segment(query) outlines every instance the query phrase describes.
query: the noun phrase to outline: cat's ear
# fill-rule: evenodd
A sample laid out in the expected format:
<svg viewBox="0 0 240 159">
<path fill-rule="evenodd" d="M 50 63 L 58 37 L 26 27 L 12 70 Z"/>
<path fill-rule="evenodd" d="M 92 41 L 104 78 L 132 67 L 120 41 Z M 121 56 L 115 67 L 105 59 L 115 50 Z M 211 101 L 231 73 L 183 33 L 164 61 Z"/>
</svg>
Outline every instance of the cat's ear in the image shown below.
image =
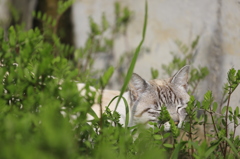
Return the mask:
<svg viewBox="0 0 240 159">
<path fill-rule="evenodd" d="M 135 101 L 140 95 L 141 94 L 145 91 L 148 86 L 148 83 L 141 77 L 137 74 L 135 73 L 133 73 L 130 81 L 128 86 L 132 102 L 133 101 Z"/>
<path fill-rule="evenodd" d="M 187 65 L 183 67 L 170 79 L 170 82 L 176 85 L 181 86 L 186 90 L 187 90 L 188 82 L 187 84 L 188 80 L 188 76 L 190 67 L 191 66 Z"/>
</svg>

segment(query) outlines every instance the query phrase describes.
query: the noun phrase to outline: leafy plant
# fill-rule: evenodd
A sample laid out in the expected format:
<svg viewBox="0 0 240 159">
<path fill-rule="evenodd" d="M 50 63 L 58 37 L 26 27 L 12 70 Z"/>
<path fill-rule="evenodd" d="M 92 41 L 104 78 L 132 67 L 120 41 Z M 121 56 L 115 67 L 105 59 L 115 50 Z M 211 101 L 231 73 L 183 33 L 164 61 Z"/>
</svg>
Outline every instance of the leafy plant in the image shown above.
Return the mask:
<svg viewBox="0 0 240 159">
<path fill-rule="evenodd" d="M 231 96 L 232 94 L 239 84 L 240 80 L 239 79 L 239 70 L 237 71 L 233 68 L 229 70 L 228 77 L 228 83 L 224 87 L 225 90 L 223 96 L 223 100 L 219 103 L 215 102 L 211 91 L 206 92 L 203 101 L 197 101 L 192 95 L 186 109 L 188 116 L 183 129 L 181 132 L 181 138 L 179 135 L 178 140 L 174 140 L 175 148 L 176 146 L 175 152 L 178 152 L 178 155 L 183 155 L 192 158 L 215 158 L 216 156 L 225 158 L 235 158 L 239 157 L 239 136 L 236 136 L 236 130 L 239 125 L 240 116 L 238 106 L 234 111 L 230 105 Z M 203 67 L 193 68 L 192 63 L 194 62 L 197 49 L 197 45 L 200 37 L 198 36 L 192 43 L 190 47 L 184 44 L 180 41 L 176 41 L 176 45 L 178 46 L 179 50 L 182 54 L 174 53 L 172 51 L 173 58 L 172 62 L 167 65 L 163 65 L 163 68 L 168 76 L 172 76 L 174 72 L 175 72 L 185 65 L 191 65 L 191 67 L 189 81 L 189 94 L 194 95 L 198 87 L 200 81 L 204 79 L 209 73 L 207 67 Z M 151 68 L 152 77 L 153 79 L 158 77 L 158 69 Z M 163 121 L 163 117 L 167 114 L 163 112 L 160 113 L 161 121 Z M 233 125 L 233 129 L 228 128 L 231 123 Z M 226 103 L 226 106 L 223 106 L 223 103 Z M 219 114 L 219 108 L 222 111 Z M 180 147 L 185 149 L 180 150 Z"/>
<path fill-rule="evenodd" d="M 170 118 L 167 110 L 163 107 L 159 118 L 161 122 L 169 121 L 171 126 L 171 132 L 164 132 L 164 128 L 157 123 L 149 123 L 153 126 L 147 130 L 139 125 L 132 127 L 122 126 L 119 122 L 119 113 L 109 111 L 107 106 L 101 103 L 102 94 L 114 71 L 114 67 L 107 67 L 96 79 L 92 78 L 96 70 L 91 70 L 94 63 L 92 55 L 101 50 L 112 50 L 113 41 L 104 39 L 103 33 L 108 27 L 108 23 L 104 14 L 100 28 L 90 17 L 91 32 L 85 46 L 79 50 L 75 50 L 76 58 L 74 62 L 68 61 L 66 54 L 71 47 L 67 47 L 59 41 L 59 37 L 55 34 L 50 34 L 51 40 L 46 39 L 45 32 L 41 33 L 38 28 L 26 31 L 20 26 L 13 26 L 9 28 L 6 41 L 3 29 L 0 29 L 0 80 L 2 84 L 0 88 L 0 133 L 1 137 L 0 144 L 0 158 L 101 158 L 195 158 L 239 158 L 240 142 L 239 136 L 236 136 L 236 131 L 239 127 L 240 116 L 238 106 L 234 110 L 230 105 L 231 97 L 238 86 L 240 81 L 240 70 L 231 69 L 228 74 L 228 83 L 225 87 L 226 106 L 222 107 L 220 114 L 216 111 L 223 103 L 215 103 L 211 91 L 206 92 L 203 101 L 197 101 L 192 95 L 186 109 L 188 118 L 181 133 Z M 184 44 L 177 42 L 180 48 L 184 52 L 184 56 L 179 58 L 176 53 L 172 64 L 164 66 L 166 73 L 171 74 L 182 66 L 193 62 L 193 53 L 198 43 L 198 37 L 192 44 L 190 49 Z M 122 96 L 130 79 L 145 38 L 147 23 L 147 2 L 145 8 L 145 18 L 143 26 L 142 38 L 131 59 L 132 60 L 128 69 L 120 95 L 110 101 L 123 99 L 127 108 L 127 102 Z M 200 80 L 204 79 L 208 72 L 206 68 L 192 69 L 190 75 L 190 94 L 194 94 Z M 117 24 L 126 28 L 131 18 L 131 12 L 126 8 L 121 10 L 119 4 L 115 4 Z M 99 118 L 91 107 L 96 103 L 102 108 L 106 106 L 105 112 Z M 60 15 L 70 4 L 61 2 L 59 11 Z M 84 81 L 85 85 L 79 92 L 75 81 Z M 199 127 L 203 127 L 203 137 L 198 136 Z M 152 69 L 153 78 L 157 78 L 158 74 L 156 69 Z M 87 59 L 87 63 L 77 63 L 79 57 L 81 62 Z M 196 111 L 200 109 L 203 113 L 199 115 Z M 90 86 L 96 86 L 100 92 Z M 228 128 L 231 123 L 234 129 Z M 40 18 L 44 19 L 44 15 L 40 14 Z M 80 66 L 75 69 L 74 64 Z M 79 72 L 79 67 L 84 69 Z M 123 28 L 119 28 L 117 32 Z M 129 115 L 127 111 L 127 119 Z"/>
<path fill-rule="evenodd" d="M 117 74 L 117 78 L 115 80 L 122 83 L 123 79 L 125 76 L 124 72 L 126 72 L 127 68 L 126 66 L 130 65 L 131 56 L 133 56 L 134 51 L 127 48 L 125 53 L 121 56 L 119 60 L 116 60 L 115 57 L 114 48 L 115 42 L 119 36 L 123 36 L 127 42 L 127 30 L 128 26 L 132 19 L 133 15 L 132 11 L 130 11 L 128 7 L 122 7 L 119 2 L 114 3 L 115 13 L 115 17 L 114 24 L 110 25 L 106 16 L 105 13 L 102 14 L 101 23 L 97 24 L 92 17 L 89 17 L 89 23 L 90 31 L 88 37 L 84 46 L 76 50 L 74 54 L 75 58 L 74 61 L 80 71 L 81 77 L 81 81 L 84 82 L 89 79 L 93 77 L 98 78 L 102 73 L 106 69 L 111 66 L 114 66 Z M 109 60 L 104 61 L 104 67 L 96 69 L 94 66 L 95 61 L 98 56 L 103 56 L 109 59 Z M 111 81 L 107 84 L 111 86 Z M 95 80 L 91 83 L 94 85 Z M 114 63 L 110 62 L 112 61 L 117 61 Z"/>
</svg>

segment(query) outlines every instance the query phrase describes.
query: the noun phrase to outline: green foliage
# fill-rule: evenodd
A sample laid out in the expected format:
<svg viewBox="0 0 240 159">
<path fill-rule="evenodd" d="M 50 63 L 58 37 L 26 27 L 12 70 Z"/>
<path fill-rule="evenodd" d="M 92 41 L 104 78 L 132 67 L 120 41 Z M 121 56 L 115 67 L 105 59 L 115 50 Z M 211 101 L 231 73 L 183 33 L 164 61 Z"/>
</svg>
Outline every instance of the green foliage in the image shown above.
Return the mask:
<svg viewBox="0 0 240 159">
<path fill-rule="evenodd" d="M 121 12 L 121 8 L 122 9 L 120 4 L 119 2 L 115 2 L 115 23 L 116 23 L 114 28 L 114 32 L 119 32 L 120 28 L 121 30 L 122 28 L 125 33 L 126 31 L 127 26 L 131 20 L 132 16 L 132 12 L 127 8 L 129 7 L 124 7 L 124 8 Z M 118 26 L 122 26 L 121 27 L 117 27 Z"/>
<path fill-rule="evenodd" d="M 46 26 L 47 25 L 53 27 L 55 26 L 57 22 L 54 18 L 50 16 L 45 13 L 43 13 L 39 11 L 37 12 L 33 12 L 33 16 L 37 18 L 38 19 L 42 20 Z"/>
<path fill-rule="evenodd" d="M 187 135 L 190 142 L 188 146 L 190 156 L 194 156 L 194 158 L 213 158 L 217 156 L 227 158 L 239 158 L 239 150 L 240 146 L 239 142 L 239 136 L 236 136 L 236 130 L 239 126 L 238 122 L 240 118 L 239 109 L 237 106 L 234 111 L 230 104 L 229 106 L 231 95 L 236 88 L 239 84 L 239 77 L 237 71 L 234 69 L 230 69 L 228 75 L 228 79 L 227 90 L 228 94 L 227 101 L 227 105 L 221 108 L 221 114 L 219 114 L 217 110 L 220 105 L 214 101 L 213 96 L 211 91 L 206 92 L 204 96 L 204 100 L 201 102 L 197 101 L 192 95 L 189 103 L 186 109 L 188 115 L 188 119 L 185 124 L 184 131 Z M 203 136 L 198 136 L 197 134 L 199 126 L 203 127 L 201 129 Z M 204 112 L 198 117 L 197 110 L 201 110 Z M 203 141 L 199 145 L 199 137 Z M 234 126 L 232 130 L 229 126 L 230 124 Z"/>
<path fill-rule="evenodd" d="M 78 49 L 74 53 L 74 63 L 78 68 L 84 76 L 83 75 L 81 81 L 86 82 L 84 81 L 90 78 L 95 77 L 95 78 L 100 76 L 104 70 L 108 69 L 109 66 L 113 66 L 115 69 L 116 79 L 114 79 L 116 82 L 123 83 L 129 64 L 130 65 L 132 57 L 134 54 L 134 50 L 129 49 L 127 45 L 128 36 L 126 31 L 130 22 L 131 22 L 133 16 L 133 12 L 127 7 L 122 7 L 120 3 L 116 1 L 115 6 L 115 18 L 113 24 L 109 23 L 107 17 L 105 13 L 102 14 L 101 22 L 99 24 L 95 22 L 94 17 L 89 17 L 89 25 L 90 29 L 85 45 Z M 122 53 L 121 57 L 119 59 L 115 59 L 115 52 L 114 48 L 116 40 L 121 36 L 126 40 L 126 51 Z M 104 65 L 100 68 L 95 66 L 94 65 L 96 59 L 102 56 L 109 59 L 104 61 Z M 109 84 L 111 85 L 111 80 Z M 93 81 L 92 83 L 97 82 Z"/>
<path fill-rule="evenodd" d="M 159 122 L 160 120 L 163 124 L 164 123 L 170 120 L 171 119 L 170 115 L 167 110 L 166 106 L 163 106 L 161 109 L 161 110 L 159 118 Z"/>
<path fill-rule="evenodd" d="M 152 79 L 157 79 L 157 78 L 159 74 L 158 70 L 153 68 L 151 68 L 151 71 Z"/>
<path fill-rule="evenodd" d="M 222 156 L 225 158 L 230 158 L 239 157 L 239 150 L 240 146 L 239 142 L 239 136 L 236 136 L 236 131 L 239 126 L 239 122 L 240 116 L 239 111 L 239 107 L 236 107 L 234 111 L 230 105 L 230 100 L 232 94 L 238 86 L 240 82 L 240 70 L 237 71 L 233 68 L 228 71 L 228 83 L 224 87 L 225 90 L 223 95 L 223 99 L 222 103 L 218 103 L 214 102 L 214 99 L 211 91 L 207 91 L 204 97 L 203 101 L 197 101 L 192 95 L 187 107 L 186 111 L 188 115 L 182 131 L 182 136 L 186 136 L 188 140 L 187 145 L 183 140 L 178 141 L 174 141 L 177 146 L 175 147 L 180 147 L 181 144 L 185 146 L 185 151 L 181 150 L 176 150 L 176 152 L 182 152 L 180 153 L 188 152 L 186 156 L 197 158 L 215 158 L 215 156 Z M 188 83 L 190 87 L 189 90 L 189 94 L 194 95 L 200 81 L 204 79 L 209 73 L 207 67 L 202 67 L 194 68 L 192 65 L 195 59 L 196 52 L 196 48 L 200 37 L 198 36 L 192 43 L 190 47 L 184 44 L 180 41 L 176 41 L 176 45 L 177 45 L 181 54 L 177 53 L 170 53 L 174 56 L 172 62 L 167 65 L 161 66 L 168 76 L 172 76 L 174 72 L 175 72 L 187 64 L 191 66 L 190 74 Z M 157 69 L 151 68 L 152 77 L 153 79 L 158 77 L 158 73 Z M 173 122 L 171 125 L 171 129 L 173 137 L 176 138 L 178 133 L 174 127 Z M 160 114 L 160 121 L 170 121 L 163 118 L 168 114 L 164 112 L 164 106 L 163 110 Z M 233 125 L 233 129 L 229 129 L 229 125 Z M 226 106 L 222 106 L 223 102 L 228 104 Z M 221 114 L 218 113 L 220 109 L 221 110 Z M 202 141 L 199 145 L 199 140 Z M 198 132 L 202 131 L 202 133 Z"/>
<path fill-rule="evenodd" d="M 74 132 L 71 130 L 72 126 L 69 122 L 69 117 L 64 118 L 60 112 L 64 106 L 66 111 L 73 113 L 75 109 L 84 104 L 83 101 L 85 101 L 85 105 L 89 105 L 91 100 L 83 100 L 83 97 L 79 97 L 79 93 L 75 84 L 71 80 L 77 77 L 77 70 L 69 67 L 67 60 L 61 56 L 55 57 L 52 53 L 56 50 L 50 43 L 46 42 L 38 29 L 31 30 L 24 32 L 22 27 L 9 27 L 8 38 L 8 42 L 1 37 L 0 57 L 1 61 L 1 67 L 0 71 L 2 84 L 0 88 L 0 96 L 1 108 L 0 112 L 1 128 L 0 126 L 1 138 L 0 145 L 3 145 L 0 154 L 1 158 L 26 158 L 26 154 L 30 158 L 35 158 L 37 153 L 39 158 L 65 158 L 74 157 L 74 152 L 78 152 L 75 146 Z M 80 113 L 86 113 L 88 110 L 81 110 Z"/>
<path fill-rule="evenodd" d="M 59 0 L 58 3 L 58 11 L 57 11 L 59 15 L 62 15 L 68 8 L 72 6 L 75 1 L 76 0 L 66 0 L 68 1 Z"/>
<path fill-rule="evenodd" d="M 102 22 L 100 26 L 89 18 L 91 32 L 85 46 L 77 50 L 70 46 L 62 44 L 54 31 L 46 36 L 46 32 L 41 33 L 37 28 L 25 32 L 20 26 L 13 26 L 9 28 L 6 41 L 3 29 L 0 29 L 0 79 L 1 83 L 0 88 L 0 148 L 0 158 L 107 158 L 189 158 L 239 158 L 240 148 L 240 140 L 235 131 L 239 128 L 239 106 L 234 109 L 230 106 L 231 96 L 239 85 L 240 79 L 240 70 L 231 69 L 228 74 L 228 82 L 225 87 L 226 105 L 220 108 L 222 103 L 214 102 L 212 91 L 206 92 L 203 101 L 197 101 L 192 95 L 186 109 L 188 116 L 181 132 L 170 117 L 166 107 L 162 107 L 159 119 L 160 123 L 148 123 L 153 126 L 147 130 L 141 126 L 127 127 L 128 119 L 124 128 L 119 122 L 119 113 L 110 111 L 108 107 L 113 101 L 122 98 L 128 111 L 128 103 L 122 96 L 130 79 L 145 38 L 147 23 L 147 4 L 146 2 L 145 19 L 143 27 L 142 38 L 132 57 L 120 95 L 112 99 L 104 112 L 99 118 L 91 107 L 96 102 L 104 107 L 101 102 L 102 92 L 108 83 L 114 71 L 114 67 L 109 67 L 105 70 L 92 70 L 94 62 L 93 55 L 100 51 L 111 52 L 114 44 L 114 38 L 107 39 L 104 34 L 110 26 L 104 14 L 102 16 Z M 176 43 L 183 54 L 182 58 L 174 53 L 173 63 L 162 66 L 169 76 L 178 69 L 187 64 L 192 64 L 199 37 L 197 37 L 189 48 L 178 40 Z M 112 30 L 114 35 L 124 32 L 131 19 L 132 12 L 127 8 L 122 9 L 119 3 L 115 3 L 116 24 Z M 207 67 L 191 68 L 189 84 L 191 94 L 194 94 L 199 82 L 205 78 L 208 73 Z M 43 13 L 35 13 L 36 16 L 54 27 L 59 23 Z M 59 1 L 59 16 L 71 5 L 72 1 L 63 2 Z M 83 81 L 85 86 L 80 93 L 74 81 Z M 164 132 L 163 124 L 168 121 L 171 126 L 171 132 Z M 68 60 L 67 56 L 71 51 L 75 51 L 75 58 L 73 62 Z M 157 79 L 158 71 L 152 67 L 152 77 Z M 91 89 L 90 84 L 101 90 L 99 95 L 95 90 Z M 87 115 L 92 115 L 91 121 L 87 119 Z M 203 136 L 198 136 L 199 131 L 203 131 Z M 130 118 L 127 110 L 126 119 Z M 221 108 L 221 114 L 216 111 Z M 186 133 L 187 139 L 182 138 Z M 231 123 L 233 129 L 228 128 Z M 96 73 L 102 74 L 96 77 Z M 201 115 L 197 111 L 202 111 Z M 203 129 L 199 130 L 200 125 Z"/>
<path fill-rule="evenodd" d="M 101 85 L 103 88 L 108 84 L 109 80 L 111 77 L 114 71 L 114 68 L 113 67 L 109 67 L 107 71 L 105 72 L 101 78 Z"/>
<path fill-rule="evenodd" d="M 166 65 L 167 64 L 162 65 L 162 67 L 166 74 L 170 77 L 177 71 L 186 65 L 190 65 L 191 66 L 190 75 L 188 82 L 189 86 L 189 94 L 195 95 L 194 94 L 198 86 L 200 81 L 204 79 L 209 73 L 208 68 L 206 67 L 200 67 L 196 68 L 192 65 L 194 62 L 197 50 L 197 45 L 200 37 L 198 35 L 195 40 L 192 42 L 191 47 L 187 46 L 187 45 L 182 43 L 181 41 L 177 40 L 175 42 L 179 49 L 179 52 L 177 53 L 172 52 L 170 53 L 174 56 L 173 57 L 172 61 L 168 64 Z M 158 74 L 157 70 L 151 69 L 152 75 L 152 77 L 156 77 Z"/>
<path fill-rule="evenodd" d="M 119 103 L 123 94 L 125 91 L 130 80 L 136 63 L 137 59 L 138 56 L 143 43 L 145 39 L 146 30 L 147 26 L 148 8 L 147 3 L 146 1 L 145 8 L 145 14 L 143 28 L 142 35 L 142 39 L 139 44 L 135 51 L 135 52 L 130 65 L 125 78 L 124 83 L 121 90 L 116 106 L 115 110 L 116 110 Z"/>
</svg>

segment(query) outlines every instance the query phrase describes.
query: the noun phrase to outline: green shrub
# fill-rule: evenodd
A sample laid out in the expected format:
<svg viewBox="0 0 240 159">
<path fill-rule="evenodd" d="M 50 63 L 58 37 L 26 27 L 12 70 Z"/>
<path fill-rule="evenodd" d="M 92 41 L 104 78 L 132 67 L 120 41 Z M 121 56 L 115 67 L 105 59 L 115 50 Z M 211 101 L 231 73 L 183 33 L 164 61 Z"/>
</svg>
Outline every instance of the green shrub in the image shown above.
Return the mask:
<svg viewBox="0 0 240 159">
<path fill-rule="evenodd" d="M 162 127 L 158 128 L 156 123 L 151 123 L 155 127 L 146 130 L 136 126 L 132 127 L 123 127 L 118 122 L 120 116 L 116 112 L 112 112 L 108 109 L 99 119 L 91 108 L 95 101 L 96 92 L 91 90 L 89 86 L 93 85 L 100 89 L 104 89 L 108 82 L 114 70 L 111 66 L 105 71 L 101 71 L 101 76 L 94 80 L 92 76 L 94 73 L 89 64 L 84 71 L 80 72 L 74 66 L 74 61 L 68 61 L 66 57 L 70 52 L 74 51 L 72 47 L 61 44 L 58 38 L 54 33 L 46 35 L 41 33 L 37 28 L 27 31 L 18 26 L 11 26 L 8 31 L 8 35 L 4 37 L 4 31 L 0 28 L 0 70 L 2 85 L 0 85 L 0 137 L 0 158 L 114 158 L 217 158 L 239 158 L 240 143 L 239 136 L 236 136 L 236 131 L 239 125 L 238 121 L 240 117 L 238 106 L 234 111 L 229 105 L 232 94 L 240 82 L 240 70 L 231 69 L 228 74 L 228 83 L 226 86 L 226 105 L 222 109 L 222 114 L 216 112 L 219 103 L 214 102 L 211 91 L 206 92 L 203 101 L 198 101 L 192 96 L 187 108 L 188 118 L 182 132 L 188 136 L 188 140 L 182 140 L 179 131 L 171 121 L 172 128 L 172 132 L 164 132 Z M 123 85 L 119 100 L 126 89 L 132 73 L 139 53 L 145 38 L 147 22 L 147 3 L 142 36 L 142 40 L 136 49 L 124 80 Z M 169 75 L 183 65 L 192 63 L 192 53 L 184 46 L 185 53 L 183 57 L 174 56 L 174 63 L 163 67 Z M 192 68 L 190 75 L 190 94 L 193 94 L 200 80 L 203 80 L 208 73 L 207 68 Z M 124 9 L 124 13 L 121 17 L 118 4 L 116 4 L 116 13 L 121 20 L 116 22 L 126 25 L 129 13 L 128 9 Z M 200 142 L 195 135 L 197 131 L 196 126 L 203 125 L 204 136 Z M 81 96 L 75 81 L 80 81 L 86 83 Z M 160 118 L 165 118 L 161 120 L 169 120 L 167 112 L 162 111 Z M 90 46 L 83 48 L 87 53 L 92 46 L 96 47 L 95 43 L 86 43 Z M 93 36 L 99 33 L 97 28 L 92 21 Z M 87 113 L 95 117 L 93 121 L 87 121 Z M 153 76 L 155 79 L 158 75 L 157 69 L 152 69 Z M 197 44 L 198 38 L 192 44 L 191 48 L 193 51 Z M 197 110 L 202 110 L 203 112 L 201 116 L 197 118 Z M 228 125 L 232 123 L 235 129 L 229 130 Z M 80 57 L 83 60 L 88 57 L 84 55 Z M 134 141 L 133 137 L 136 137 L 136 132 L 139 136 Z M 101 106 L 101 94 L 98 102 Z M 207 127 L 213 128 L 208 132 Z M 184 45 L 179 43 L 179 48 Z M 106 21 L 103 26 L 107 27 Z M 93 60 L 90 56 L 88 60 Z M 66 7 L 70 6 L 67 2 Z"/>
</svg>

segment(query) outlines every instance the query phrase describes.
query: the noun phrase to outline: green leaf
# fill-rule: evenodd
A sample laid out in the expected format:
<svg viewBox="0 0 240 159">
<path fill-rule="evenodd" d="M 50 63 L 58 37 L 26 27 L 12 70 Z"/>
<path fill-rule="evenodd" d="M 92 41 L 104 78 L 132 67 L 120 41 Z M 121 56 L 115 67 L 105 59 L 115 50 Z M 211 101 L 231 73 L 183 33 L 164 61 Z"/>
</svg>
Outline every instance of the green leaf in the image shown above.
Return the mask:
<svg viewBox="0 0 240 159">
<path fill-rule="evenodd" d="M 123 96 L 122 98 L 124 101 L 126 113 L 125 126 L 125 128 L 127 128 L 129 124 L 130 116 L 129 111 L 130 109 L 127 101 Z"/>
<path fill-rule="evenodd" d="M 96 113 L 94 113 L 96 112 L 92 110 L 94 109 L 90 108 L 91 109 L 87 112 L 96 119 L 99 119 Z"/>
<path fill-rule="evenodd" d="M 164 123 L 170 120 L 171 118 L 169 113 L 166 107 L 167 106 L 162 106 L 159 117 L 159 121 L 162 123 Z"/>
<path fill-rule="evenodd" d="M 159 140 L 163 139 L 163 136 L 158 134 L 154 135 L 153 136 L 155 140 Z"/>
<path fill-rule="evenodd" d="M 215 101 L 213 104 L 213 112 L 216 112 L 218 105 Z"/>
<path fill-rule="evenodd" d="M 157 69 L 151 68 L 152 79 L 156 79 L 158 77 L 159 73 Z"/>
<path fill-rule="evenodd" d="M 210 90 L 206 92 L 204 96 L 204 101 L 202 103 L 204 109 L 207 110 L 209 109 L 213 101 L 213 98 L 212 93 Z"/>
<path fill-rule="evenodd" d="M 130 119 L 129 115 L 130 117 L 129 112 L 129 106 L 127 101 L 123 96 L 122 99 L 124 101 L 126 113 L 125 126 L 125 128 L 127 128 L 129 123 L 129 117 Z M 116 96 L 113 98 L 112 99 L 109 103 L 107 107 L 108 109 L 109 107 L 115 99 L 119 98 L 119 96 Z"/>
<path fill-rule="evenodd" d="M 12 25 L 9 29 L 9 44 L 12 46 L 16 46 L 16 41 L 17 43 L 16 39 L 17 40 L 16 36 L 17 38 L 16 33 L 16 32 L 13 26 Z"/>
<path fill-rule="evenodd" d="M 100 35 L 101 33 L 101 32 L 97 23 L 95 23 L 92 17 L 89 17 L 90 27 L 91 29 L 91 33 L 94 37 L 96 35 Z"/>
<path fill-rule="evenodd" d="M 186 145 L 187 141 L 182 141 L 176 145 L 174 150 L 173 150 L 172 154 L 170 158 L 173 159 L 178 159 L 179 157 L 179 153 L 184 146 Z"/>
<path fill-rule="evenodd" d="M 114 71 L 114 67 L 110 66 L 112 67 L 109 67 L 107 71 L 106 70 L 101 78 L 101 83 L 103 89 L 107 84 L 111 77 Z"/>
<path fill-rule="evenodd" d="M 234 112 L 234 114 L 236 117 L 239 113 L 239 107 L 237 106 Z"/>
<path fill-rule="evenodd" d="M 237 116 L 233 116 L 235 126 L 236 124 L 237 126 L 239 122 L 238 121 Z"/>
<path fill-rule="evenodd" d="M 48 15 L 46 23 L 47 22 L 49 24 L 51 24 L 53 19 L 50 15 L 49 17 Z"/>
<path fill-rule="evenodd" d="M 228 117 L 230 121 L 231 123 L 233 118 L 233 117 L 234 116 L 230 115 Z"/>
<path fill-rule="evenodd" d="M 61 60 L 60 56 L 58 56 L 52 60 L 53 65 L 55 63 L 61 62 L 59 61 Z"/>
<path fill-rule="evenodd" d="M 170 133 L 165 133 L 163 136 L 163 138 L 167 138 L 172 134 Z"/>
<path fill-rule="evenodd" d="M 147 25 L 148 13 L 148 4 L 146 0 L 145 5 L 145 12 L 143 28 L 142 35 L 142 39 L 139 44 L 135 51 L 134 55 L 132 59 L 131 63 L 126 75 L 123 86 L 122 85 L 121 91 L 119 96 L 120 98 L 118 100 L 114 111 L 116 111 L 117 108 L 121 98 L 126 89 L 128 84 L 130 80 L 136 63 L 138 56 L 140 52 L 140 50 L 145 39 Z"/>
<path fill-rule="evenodd" d="M 47 17 L 47 14 L 45 12 L 42 17 L 42 20 L 45 21 L 46 21 Z"/>
<path fill-rule="evenodd" d="M 225 127 L 226 123 L 225 119 L 223 119 L 221 120 L 223 125 L 224 125 Z"/>
<path fill-rule="evenodd" d="M 173 145 L 172 144 L 168 144 L 167 143 L 163 144 L 164 147 L 169 148 L 173 148 Z"/>
<path fill-rule="evenodd" d="M 232 148 L 231 149 L 234 153 L 237 158 L 240 158 L 240 157 L 237 150 L 234 145 L 228 138 L 224 137 L 223 138 L 226 142 L 227 140 L 228 145 Z"/>
<path fill-rule="evenodd" d="M 230 86 L 233 84 L 236 79 L 235 75 L 236 71 L 234 68 L 231 68 L 228 73 L 228 81 L 230 84 Z"/>
<path fill-rule="evenodd" d="M 193 41 L 191 46 L 193 50 L 197 45 L 199 40 L 199 36 L 198 35 L 194 41 Z"/>
<path fill-rule="evenodd" d="M 37 13 L 37 18 L 40 19 L 42 18 L 42 14 L 39 10 Z"/>
<path fill-rule="evenodd" d="M 222 114 L 225 114 L 227 107 L 228 106 L 224 106 L 221 111 Z"/>
<path fill-rule="evenodd" d="M 57 23 L 57 22 L 54 18 L 51 25 L 55 27 Z"/>
<path fill-rule="evenodd" d="M 102 30 L 104 31 L 108 29 L 109 25 L 109 24 L 106 18 L 106 16 L 103 12 L 102 17 Z"/>
<path fill-rule="evenodd" d="M 4 38 L 4 30 L 1 26 L 0 28 L 0 40 L 1 42 Z"/>
<path fill-rule="evenodd" d="M 205 153 L 205 158 L 208 158 L 218 146 L 220 142 L 219 141 L 215 144 L 210 146 Z"/>
<path fill-rule="evenodd" d="M 173 135 L 173 136 L 175 139 L 180 135 L 180 131 L 176 125 L 175 124 L 173 120 L 172 121 L 172 117 L 169 122 L 171 126 L 171 131 Z"/>
</svg>

